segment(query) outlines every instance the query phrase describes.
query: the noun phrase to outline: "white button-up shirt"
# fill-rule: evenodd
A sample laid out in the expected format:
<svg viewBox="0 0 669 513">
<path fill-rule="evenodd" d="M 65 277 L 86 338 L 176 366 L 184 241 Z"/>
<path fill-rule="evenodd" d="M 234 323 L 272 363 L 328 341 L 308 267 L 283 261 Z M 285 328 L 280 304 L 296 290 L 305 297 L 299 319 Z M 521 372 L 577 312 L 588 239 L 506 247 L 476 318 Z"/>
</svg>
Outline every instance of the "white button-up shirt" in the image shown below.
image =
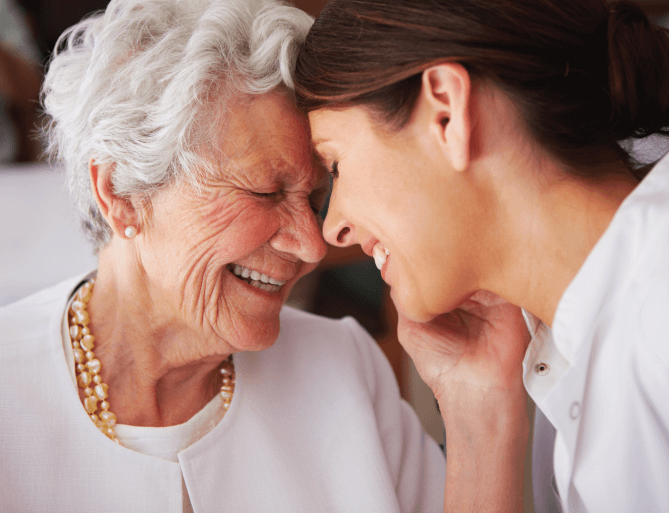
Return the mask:
<svg viewBox="0 0 669 513">
<path fill-rule="evenodd" d="M 554 449 L 555 484 L 565 512 L 669 512 L 669 330 L 666 325 L 669 314 L 669 158 L 665 157 L 622 204 L 605 232 L 560 300 L 551 331 L 530 314 L 525 314 L 533 336 L 524 361 L 524 382 L 530 395 L 557 431 Z"/>
</svg>

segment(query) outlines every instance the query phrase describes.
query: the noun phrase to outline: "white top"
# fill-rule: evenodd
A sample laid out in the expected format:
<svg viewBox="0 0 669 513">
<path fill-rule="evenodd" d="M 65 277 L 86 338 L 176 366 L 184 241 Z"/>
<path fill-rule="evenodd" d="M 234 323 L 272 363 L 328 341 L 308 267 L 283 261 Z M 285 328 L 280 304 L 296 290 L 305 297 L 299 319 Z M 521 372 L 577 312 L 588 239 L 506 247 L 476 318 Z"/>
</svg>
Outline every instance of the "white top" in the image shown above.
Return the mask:
<svg viewBox="0 0 669 513">
<path fill-rule="evenodd" d="M 74 278 L 0 310 L 0 503 L 2 511 L 23 511 L 178 512 L 183 511 L 182 475 L 194 512 L 260 512 L 442 512 L 445 461 L 437 443 L 424 434 L 414 411 L 400 399 L 392 370 L 375 342 L 353 319 L 329 320 L 284 307 L 281 316 L 281 332 L 275 345 L 263 352 L 235 354 L 236 386 L 231 406 L 223 419 L 210 432 L 178 454 L 177 463 L 119 446 L 102 435 L 89 419 L 72 384 L 61 336 L 62 317 L 68 296 L 80 280 Z"/>
<path fill-rule="evenodd" d="M 116 424 L 114 428 L 116 436 L 122 446 L 140 453 L 178 463 L 178 454 L 200 439 L 214 428 L 218 424 L 225 414 L 222 397 L 218 394 L 201 410 L 186 422 L 178 425 L 163 427 L 150 427 Z M 68 312 L 75 297 L 73 293 L 63 313 L 61 330 L 64 352 L 72 380 L 74 389 L 78 389 L 75 370 L 74 354 L 71 337 L 69 333 Z M 183 513 L 193 513 L 192 505 L 182 475 Z M 87 276 L 86 281 L 98 274 L 94 272 Z"/>
<path fill-rule="evenodd" d="M 173 426 L 159 428 L 155 427 L 145 427 L 120 424 L 115 425 L 116 437 L 124 447 L 140 453 L 178 463 L 178 454 L 200 439 L 214 428 L 221 420 L 225 412 L 222 397 L 218 393 L 205 407 L 185 423 Z M 182 474 L 182 491 L 183 513 L 193 513 L 193 509 L 184 479 Z"/>
<path fill-rule="evenodd" d="M 669 331 L 666 326 L 666 317 L 669 313 L 669 158 L 665 157 L 621 205 L 609 226 L 562 297 L 556 312 L 552 331 L 531 316 L 527 316 L 533 336 L 524 361 L 524 382 L 530 395 L 557 431 L 554 450 L 555 481 L 564 512 L 669 512 Z"/>
</svg>

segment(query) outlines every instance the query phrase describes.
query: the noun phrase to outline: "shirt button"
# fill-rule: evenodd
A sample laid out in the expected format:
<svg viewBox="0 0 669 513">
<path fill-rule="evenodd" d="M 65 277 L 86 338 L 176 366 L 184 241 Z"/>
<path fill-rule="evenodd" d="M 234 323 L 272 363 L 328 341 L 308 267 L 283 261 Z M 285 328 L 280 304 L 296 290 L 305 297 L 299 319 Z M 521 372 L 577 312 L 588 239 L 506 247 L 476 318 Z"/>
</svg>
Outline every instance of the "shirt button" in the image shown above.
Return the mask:
<svg viewBox="0 0 669 513">
<path fill-rule="evenodd" d="M 539 362 L 535 367 L 535 373 L 541 376 L 548 374 L 550 370 L 550 368 L 549 364 L 544 362 Z"/>
<path fill-rule="evenodd" d="M 578 419 L 580 415 L 581 410 L 581 406 L 579 402 L 573 402 L 570 409 L 570 417 L 574 420 Z"/>
</svg>

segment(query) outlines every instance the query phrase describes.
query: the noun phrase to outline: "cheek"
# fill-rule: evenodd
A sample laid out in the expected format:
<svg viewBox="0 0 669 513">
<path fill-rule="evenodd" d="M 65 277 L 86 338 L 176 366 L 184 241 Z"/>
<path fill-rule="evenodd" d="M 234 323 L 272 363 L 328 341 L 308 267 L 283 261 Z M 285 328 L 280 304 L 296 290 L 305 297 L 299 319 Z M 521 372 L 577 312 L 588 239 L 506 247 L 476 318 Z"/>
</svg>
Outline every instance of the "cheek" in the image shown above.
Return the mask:
<svg viewBox="0 0 669 513">
<path fill-rule="evenodd" d="M 217 201 L 198 207 L 174 204 L 172 211 L 155 212 L 156 222 L 148 228 L 142 255 L 143 265 L 150 279 L 156 283 L 162 283 L 161 288 L 169 290 L 169 294 L 187 302 L 190 296 L 199 297 L 204 289 L 208 289 L 218 282 L 220 274 L 227 264 L 251 254 L 266 242 L 276 230 L 277 216 L 250 199 L 242 199 L 234 201 Z"/>
<path fill-rule="evenodd" d="M 392 256 L 388 270 L 387 280 L 394 290 L 393 295 L 403 313 L 415 321 L 423 322 L 450 309 L 453 295 L 459 296 L 461 286 L 460 279 L 468 272 L 461 265 L 458 247 L 444 223 L 427 216 L 425 211 L 419 207 L 403 213 L 393 212 L 383 224 L 383 229 L 378 231 L 380 239 L 386 238 Z"/>
<path fill-rule="evenodd" d="M 446 231 L 439 234 L 419 232 L 412 244 L 407 244 L 412 250 L 402 256 L 400 269 L 398 269 L 398 285 L 401 301 L 411 313 L 410 317 L 415 321 L 424 322 L 432 318 L 457 308 L 465 298 L 475 290 L 471 269 L 472 256 L 468 254 L 467 248 L 462 246 L 462 241 L 455 236 L 449 237 Z"/>
<path fill-rule="evenodd" d="M 192 229 L 194 237 L 191 254 L 212 260 L 221 265 L 225 265 L 248 255 L 266 242 L 276 230 L 277 218 L 270 209 L 248 197 L 220 202 L 207 206 L 206 210 L 197 214 L 194 219 Z"/>
</svg>

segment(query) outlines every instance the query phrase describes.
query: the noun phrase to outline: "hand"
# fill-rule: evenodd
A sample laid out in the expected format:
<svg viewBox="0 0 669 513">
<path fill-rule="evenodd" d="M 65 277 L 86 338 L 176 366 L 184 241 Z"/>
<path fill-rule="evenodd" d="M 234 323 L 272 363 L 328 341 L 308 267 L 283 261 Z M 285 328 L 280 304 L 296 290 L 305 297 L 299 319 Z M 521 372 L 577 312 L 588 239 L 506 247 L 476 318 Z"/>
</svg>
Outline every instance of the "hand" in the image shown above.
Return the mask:
<svg viewBox="0 0 669 513">
<path fill-rule="evenodd" d="M 444 314 L 426 323 L 416 323 L 399 314 L 398 338 L 414 362 L 419 373 L 441 402 L 442 396 L 463 388 L 508 391 L 522 388 L 522 363 L 530 338 L 520 309 L 488 291 L 478 291 L 471 296 L 454 311 Z"/>
<path fill-rule="evenodd" d="M 416 323 L 399 314 L 398 333 L 400 341 L 413 360 L 420 375 L 432 389 L 439 403 L 446 430 L 446 452 L 448 456 L 444 508 L 448 512 L 523 512 L 523 470 L 529 427 L 526 408 L 526 395 L 522 380 L 522 362 L 530 337 L 519 308 L 486 291 L 478 291 L 452 312 L 440 316 L 427 323 Z"/>
</svg>

